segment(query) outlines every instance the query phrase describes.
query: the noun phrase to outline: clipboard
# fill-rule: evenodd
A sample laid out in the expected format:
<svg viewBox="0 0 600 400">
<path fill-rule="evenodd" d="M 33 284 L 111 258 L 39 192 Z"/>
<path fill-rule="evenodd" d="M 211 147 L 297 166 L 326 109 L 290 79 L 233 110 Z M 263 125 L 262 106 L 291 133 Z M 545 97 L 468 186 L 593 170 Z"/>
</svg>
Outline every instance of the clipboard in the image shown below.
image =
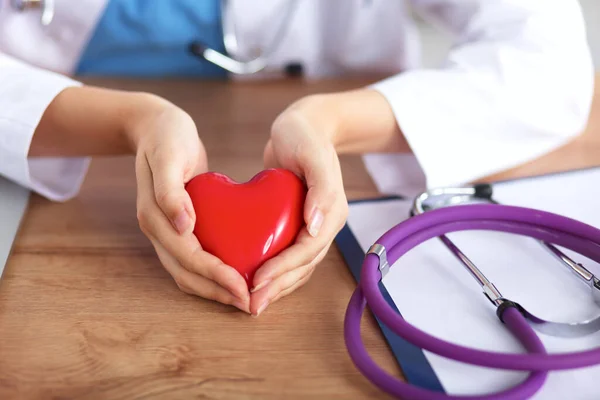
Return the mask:
<svg viewBox="0 0 600 400">
<path fill-rule="evenodd" d="M 492 184 L 495 199 L 501 203 L 540 209 L 565 215 L 596 226 L 600 226 L 600 167 L 590 168 L 497 182 Z M 354 279 L 358 282 L 363 259 L 367 248 L 377 240 L 379 236 L 392 226 L 409 217 L 408 213 L 388 218 L 387 227 L 381 226 L 374 228 L 377 224 L 373 219 L 360 214 L 370 210 L 382 214 L 402 214 L 412 203 L 412 197 L 396 196 L 389 196 L 376 199 L 349 201 L 350 211 L 348 221 L 336 237 L 335 241 Z M 432 364 L 432 355 L 405 341 L 376 319 L 379 326 L 392 353 L 408 382 L 433 391 L 457 394 L 467 394 L 486 393 L 500 388 L 491 383 L 489 387 L 469 388 L 455 383 L 456 379 L 448 374 L 441 373 L 440 363 Z M 553 372 L 549 375 L 558 375 L 550 389 L 541 391 L 535 398 L 544 399 L 562 398 L 564 391 L 569 391 L 569 382 L 578 378 L 563 372 L 557 373 Z M 393 301 L 394 287 L 380 282 L 380 288 L 388 304 L 400 314 L 404 316 L 404 311 L 411 311 L 415 316 L 415 310 L 404 304 Z M 556 265 L 549 266 L 548 274 L 554 274 L 561 279 L 572 279 L 575 285 L 579 282 L 568 276 L 557 261 L 552 260 Z M 597 398 L 597 392 L 591 393 L 591 384 L 577 392 L 571 392 L 570 398 Z M 506 386 L 510 386 L 524 377 L 524 373 L 508 373 Z M 596 274 L 600 276 L 600 265 L 590 265 L 591 260 L 583 260 L 583 264 Z M 595 346 L 600 346 L 600 335 L 595 335 Z M 356 227 L 362 222 L 368 227 L 363 230 Z M 485 299 L 481 297 L 476 300 L 486 307 Z M 576 259 L 581 261 L 582 257 L 574 253 L 569 253 Z M 581 290 L 583 295 L 591 297 L 583 286 Z M 552 344 L 547 344 L 548 351 L 553 352 Z M 460 270 L 456 274 L 467 275 L 466 271 Z M 476 291 L 477 287 L 474 281 L 470 284 Z M 596 375 L 600 372 L 600 368 L 593 370 Z M 494 310 L 487 310 L 492 318 Z M 563 393 L 556 391 L 557 387 L 563 389 Z M 585 378 L 585 371 L 579 374 Z M 583 386 L 578 383 L 573 384 L 578 387 Z M 553 387 L 555 393 L 550 393 Z"/>
</svg>

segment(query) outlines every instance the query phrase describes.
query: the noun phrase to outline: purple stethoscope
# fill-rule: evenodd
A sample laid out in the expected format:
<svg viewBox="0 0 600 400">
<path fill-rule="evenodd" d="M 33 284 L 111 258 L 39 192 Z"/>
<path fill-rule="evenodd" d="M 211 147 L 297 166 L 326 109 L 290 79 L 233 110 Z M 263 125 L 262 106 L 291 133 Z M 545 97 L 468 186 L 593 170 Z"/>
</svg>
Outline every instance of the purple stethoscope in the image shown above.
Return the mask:
<svg viewBox="0 0 600 400">
<path fill-rule="evenodd" d="M 531 397 L 542 387 L 550 371 L 573 369 L 600 364 L 600 348 L 571 353 L 549 354 L 534 330 L 559 337 L 580 337 L 600 330 L 600 316 L 589 320 L 573 323 L 546 321 L 533 315 L 519 304 L 504 297 L 476 266 L 444 235 L 452 232 L 472 230 L 489 230 L 516 234 L 536 239 L 563 264 L 590 287 L 595 302 L 600 305 L 600 281 L 592 273 L 557 249 L 553 244 L 569 249 L 600 263 L 600 230 L 570 218 L 539 210 L 499 204 L 492 199 L 492 186 L 485 184 L 467 187 L 434 189 L 423 193 L 414 200 L 410 218 L 384 233 L 368 251 L 362 265 L 359 285 L 351 297 L 345 316 L 344 331 L 346 345 L 353 363 L 372 383 L 391 395 L 408 399 L 444 400 L 451 399 L 491 399 L 495 400 L 524 399 Z M 411 249 L 434 237 L 439 238 L 467 269 L 482 288 L 484 294 L 495 307 L 497 316 L 522 345 L 527 354 L 512 354 L 477 350 L 441 340 L 417 328 L 406 321 L 387 304 L 378 285 L 394 263 Z M 531 372 L 525 380 L 512 388 L 480 396 L 453 395 L 432 391 L 406 383 L 391 376 L 373 361 L 366 350 L 360 334 L 361 317 L 367 303 L 375 316 L 395 333 L 412 344 L 437 355 L 461 362 L 484 367 Z"/>
</svg>

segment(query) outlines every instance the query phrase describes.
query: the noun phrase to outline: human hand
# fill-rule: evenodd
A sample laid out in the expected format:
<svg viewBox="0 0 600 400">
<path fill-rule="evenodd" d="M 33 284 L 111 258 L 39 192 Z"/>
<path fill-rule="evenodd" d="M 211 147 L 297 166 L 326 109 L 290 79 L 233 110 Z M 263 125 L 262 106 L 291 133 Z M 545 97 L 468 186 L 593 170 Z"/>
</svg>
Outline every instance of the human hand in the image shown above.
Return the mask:
<svg viewBox="0 0 600 400">
<path fill-rule="evenodd" d="M 151 240 L 161 260 L 182 290 L 259 314 L 266 306 L 303 285 L 309 278 L 315 266 L 324 256 L 348 214 L 337 153 L 410 152 L 410 148 L 400 129 L 392 109 L 386 98 L 375 90 L 365 89 L 307 97 L 295 103 L 282 113 L 273 124 L 271 138 L 265 149 L 264 156 L 266 166 L 288 168 L 305 179 L 309 189 L 304 216 L 309 229 L 301 231 L 296 244 L 263 265 L 255 275 L 253 292 L 250 297 L 245 281 L 239 273 L 203 251 L 192 232 L 196 217 L 184 186 L 191 178 L 207 169 L 206 155 L 193 122 L 189 116 L 169 103 L 151 95 L 83 86 L 63 90 L 51 103 L 36 129 L 29 152 L 29 156 L 82 156 L 136 153 L 136 171 L 138 182 L 138 216 L 141 228 Z"/>
<path fill-rule="evenodd" d="M 292 171 L 305 180 L 308 189 L 304 210 L 306 228 L 301 231 L 295 243 L 290 247 L 266 262 L 256 272 L 250 302 L 250 310 L 253 315 L 259 315 L 270 304 L 300 288 L 309 280 L 316 267 L 326 254 L 336 235 L 344 225 L 349 210 L 344 190 L 340 165 L 333 143 L 333 136 L 336 126 L 319 95 L 304 99 L 292 105 L 276 118 L 272 126 L 271 135 L 264 152 L 264 163 L 266 168 L 284 168 Z"/>
<path fill-rule="evenodd" d="M 127 134 L 136 153 L 135 166 L 137 181 L 137 214 L 140 228 L 151 241 L 162 264 L 174 279 L 178 287 L 184 292 L 234 306 L 249 313 L 249 295 L 247 285 L 242 276 L 233 268 L 224 264 L 220 259 L 204 251 L 193 233 L 195 214 L 190 197 L 185 189 L 185 184 L 195 176 L 207 171 L 207 159 L 205 150 L 200 140 L 195 124 L 189 115 L 169 103 L 156 99 L 154 104 L 128 125 Z"/>
</svg>

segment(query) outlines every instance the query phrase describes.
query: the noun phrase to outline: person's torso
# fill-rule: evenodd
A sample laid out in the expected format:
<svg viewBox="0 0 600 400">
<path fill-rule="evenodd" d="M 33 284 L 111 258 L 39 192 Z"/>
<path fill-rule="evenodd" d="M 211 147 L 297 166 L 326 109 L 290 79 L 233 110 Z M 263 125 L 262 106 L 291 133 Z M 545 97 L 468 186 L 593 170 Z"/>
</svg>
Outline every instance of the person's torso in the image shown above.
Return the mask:
<svg viewBox="0 0 600 400">
<path fill-rule="evenodd" d="M 41 26 L 39 10 L 16 11 L 5 1 L 0 10 L 0 51 L 35 65 L 71 75 L 195 76 L 214 77 L 228 76 L 223 69 L 190 53 L 189 46 L 194 40 L 224 53 L 221 0 L 55 0 L 54 20 L 47 26 Z M 415 67 L 419 60 L 419 50 L 414 27 L 406 3 L 402 1 L 374 0 L 299 0 L 287 23 L 282 25 L 283 19 L 293 0 L 265 0 L 259 1 L 229 0 L 230 18 L 237 42 L 234 57 L 246 60 L 264 52 L 267 59 L 267 69 L 250 77 L 262 77 L 281 71 L 291 64 L 300 64 L 306 77 L 372 73 L 393 73 Z"/>
</svg>

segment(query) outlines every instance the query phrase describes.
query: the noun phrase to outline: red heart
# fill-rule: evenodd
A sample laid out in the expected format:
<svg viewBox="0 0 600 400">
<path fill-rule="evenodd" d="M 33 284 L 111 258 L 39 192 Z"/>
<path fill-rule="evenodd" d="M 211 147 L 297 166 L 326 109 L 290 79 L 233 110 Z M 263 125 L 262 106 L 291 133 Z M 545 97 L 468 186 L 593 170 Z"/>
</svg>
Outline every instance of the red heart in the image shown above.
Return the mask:
<svg viewBox="0 0 600 400">
<path fill-rule="evenodd" d="M 304 224 L 303 212 L 306 189 L 302 181 L 293 173 L 284 169 L 269 169 L 259 173 L 246 183 L 239 183 L 222 174 L 211 172 L 196 176 L 185 187 L 191 198 L 196 215 L 196 222 L 194 232 L 204 250 L 216 256 L 226 264 L 236 269 L 245 279 L 249 289 L 253 286 L 252 282 L 255 272 L 264 262 L 278 254 L 293 243 Z"/>
</svg>

